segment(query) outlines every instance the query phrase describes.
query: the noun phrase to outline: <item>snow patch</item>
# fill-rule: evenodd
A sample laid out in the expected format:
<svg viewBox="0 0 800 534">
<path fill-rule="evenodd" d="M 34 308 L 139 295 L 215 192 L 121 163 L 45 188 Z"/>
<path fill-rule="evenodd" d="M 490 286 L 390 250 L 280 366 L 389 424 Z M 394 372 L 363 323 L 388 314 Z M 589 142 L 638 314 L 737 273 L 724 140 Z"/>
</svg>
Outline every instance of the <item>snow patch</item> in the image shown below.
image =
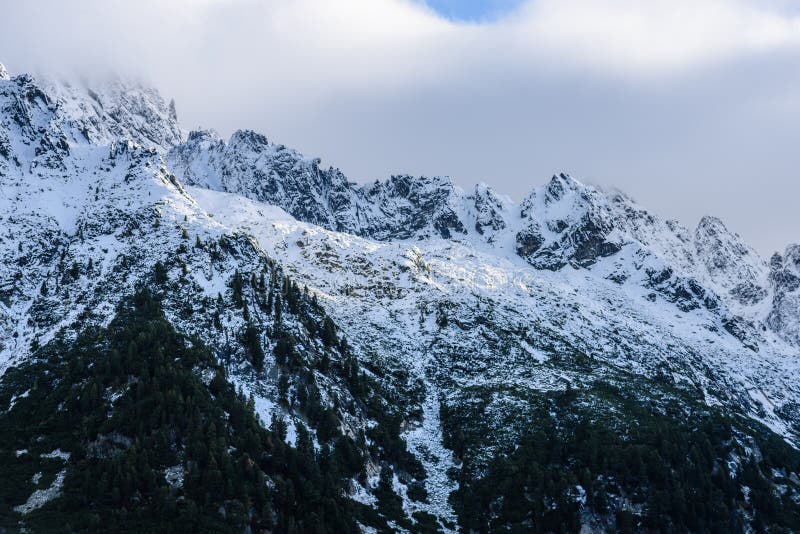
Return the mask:
<svg viewBox="0 0 800 534">
<path fill-rule="evenodd" d="M 51 485 L 47 488 L 34 491 L 24 504 L 13 507 L 14 511 L 24 515 L 43 506 L 54 499 L 60 496 L 63 486 L 66 474 L 66 469 L 59 471 Z"/>
</svg>

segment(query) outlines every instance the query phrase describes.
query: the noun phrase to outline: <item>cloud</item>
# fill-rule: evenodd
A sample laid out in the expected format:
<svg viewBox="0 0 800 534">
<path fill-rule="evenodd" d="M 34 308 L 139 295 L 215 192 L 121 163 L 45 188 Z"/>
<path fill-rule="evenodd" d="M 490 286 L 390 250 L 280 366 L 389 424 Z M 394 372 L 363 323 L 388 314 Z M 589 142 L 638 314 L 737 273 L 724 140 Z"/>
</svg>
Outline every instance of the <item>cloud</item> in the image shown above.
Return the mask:
<svg viewBox="0 0 800 534">
<path fill-rule="evenodd" d="M 369 80 L 402 80 L 446 72 L 480 60 L 535 67 L 537 61 L 627 73 L 667 73 L 750 54 L 800 45 L 800 17 L 776 3 L 732 0 L 530 0 L 491 23 L 455 22 L 443 18 L 419 0 L 145 0 L 134 2 L 118 0 L 41 0 L 4 5 L 3 49 L 39 64 L 80 65 L 89 61 L 116 65 L 122 60 L 141 69 L 163 60 L 197 62 L 207 54 L 208 60 L 273 70 L 299 78 L 304 66 L 309 74 L 321 69 L 327 76 L 360 85 Z"/>
<path fill-rule="evenodd" d="M 800 238 L 800 218 L 790 200 L 800 195 L 797 172 L 800 167 L 793 141 L 800 137 L 800 16 L 794 1 L 766 0 L 530 0 L 485 21 L 455 21 L 441 16 L 421 0 L 35 0 L 3 3 L 0 25 L 0 59 L 13 71 L 96 74 L 106 70 L 141 75 L 175 100 L 184 127 L 213 127 L 225 134 L 247 126 L 338 166 L 356 180 L 380 179 L 393 172 L 452 175 L 464 188 L 482 180 L 518 198 L 557 170 L 626 190 L 648 207 L 691 225 L 704 213 L 717 214 L 765 252 Z"/>
<path fill-rule="evenodd" d="M 737 0 L 649 0 L 645 2 L 633 0 L 541 0 L 528 3 L 517 18 L 507 24 L 520 33 L 521 47 L 527 42 L 540 57 L 559 58 L 567 57 L 586 66 L 632 75 L 674 74 L 679 71 L 751 54 L 800 45 L 800 17 L 779 9 L 767 2 L 749 2 Z"/>
</svg>

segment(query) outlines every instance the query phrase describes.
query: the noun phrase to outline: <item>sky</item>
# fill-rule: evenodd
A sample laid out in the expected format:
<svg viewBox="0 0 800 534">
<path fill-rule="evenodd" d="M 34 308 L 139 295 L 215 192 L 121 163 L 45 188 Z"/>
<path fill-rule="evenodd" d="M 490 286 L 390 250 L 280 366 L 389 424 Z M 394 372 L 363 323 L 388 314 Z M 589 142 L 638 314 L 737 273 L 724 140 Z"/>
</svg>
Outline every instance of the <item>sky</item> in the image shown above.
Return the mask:
<svg viewBox="0 0 800 534">
<path fill-rule="evenodd" d="M 478 22 L 493 21 L 513 10 L 522 4 L 522 0 L 428 0 L 424 3 L 430 8 L 445 18 L 455 21 L 465 21 Z"/>
<path fill-rule="evenodd" d="M 238 128 L 250 128 L 343 170 L 353 181 L 366 182 L 399 173 L 451 176 L 465 190 L 482 181 L 517 201 L 556 172 L 566 172 L 585 182 L 623 190 L 651 211 L 694 228 L 701 215 L 716 215 L 765 256 L 800 240 L 800 147 L 800 0 L 311 0 L 30 0 L 23 2 L 0 0 L 0 60 L 12 73 L 31 72 L 52 76 L 121 74 L 142 77 L 175 102 L 183 128 L 214 128 L 225 137 Z"/>
</svg>

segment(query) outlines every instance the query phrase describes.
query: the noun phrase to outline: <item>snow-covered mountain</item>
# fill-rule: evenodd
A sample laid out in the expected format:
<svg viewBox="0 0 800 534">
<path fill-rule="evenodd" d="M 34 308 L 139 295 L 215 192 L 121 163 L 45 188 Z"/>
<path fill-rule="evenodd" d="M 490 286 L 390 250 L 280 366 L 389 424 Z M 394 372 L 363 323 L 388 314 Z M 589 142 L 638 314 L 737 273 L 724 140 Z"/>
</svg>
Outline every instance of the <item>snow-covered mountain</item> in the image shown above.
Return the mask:
<svg viewBox="0 0 800 534">
<path fill-rule="evenodd" d="M 236 131 L 227 143 L 210 131 L 190 132 L 186 142 L 172 148 L 166 158 L 170 167 L 182 182 L 219 191 L 233 192 L 254 200 L 282 207 L 297 219 L 330 229 L 383 240 L 421 238 L 437 235 L 447 238 L 453 233 L 465 234 L 466 230 L 454 210 L 460 207 L 452 181 L 441 178 L 418 180 L 408 176 L 396 176 L 384 183 L 376 182 L 373 186 L 361 187 L 348 181 L 339 169 L 322 169 L 318 158 L 308 158 L 282 145 L 271 144 L 264 136 L 251 131 Z"/>
<path fill-rule="evenodd" d="M 768 328 L 792 345 L 799 341 L 791 323 L 768 319 L 780 305 L 779 286 L 766 261 L 715 217 L 704 217 L 693 233 L 673 220 L 664 220 L 650 213 L 621 192 L 600 190 L 562 174 L 553 177 L 547 184 L 532 191 L 519 206 L 482 184 L 465 193 L 448 178 L 394 176 L 386 181 L 361 186 L 348 181 L 339 169 L 320 169 L 320 160 L 305 157 L 295 151 L 269 142 L 265 137 L 250 131 L 236 131 L 227 143 L 212 132 L 190 132 L 187 141 L 171 148 L 165 157 L 169 167 L 182 183 L 208 189 L 226 192 L 280 207 L 300 221 L 378 241 L 445 239 L 482 246 L 485 242 L 498 256 L 519 255 L 535 268 L 558 271 L 568 266 L 582 270 L 630 251 L 648 264 L 646 285 L 684 307 L 724 307 L 719 313 L 731 321 L 746 320 Z M 620 281 L 642 270 L 644 263 L 638 266 L 619 265 L 620 271 L 611 274 Z"/>
<path fill-rule="evenodd" d="M 512 455 L 542 422 L 540 408 L 567 394 L 580 396 L 571 410 L 625 434 L 635 425 L 623 417 L 632 398 L 656 416 L 679 422 L 723 414 L 732 430 L 713 457 L 738 484 L 733 530 L 756 527 L 763 511 L 749 500 L 752 483 L 743 479 L 749 459 L 758 457 L 767 489 L 789 507 L 800 503 L 800 455 L 800 244 L 764 260 L 718 219 L 705 216 L 694 231 L 649 212 L 622 193 L 587 185 L 566 174 L 555 175 L 518 204 L 482 184 L 465 192 L 448 178 L 396 176 L 369 184 L 354 184 L 338 171 L 251 131 L 236 131 L 227 142 L 211 131 L 180 132 L 175 106 L 140 84 L 119 80 L 96 87 L 41 81 L 26 75 L 12 77 L 0 67 L 0 373 L 21 368 L 49 344 L 110 323 L 120 303 L 142 285 L 159 288 L 166 317 L 175 328 L 207 345 L 226 369 L 228 380 L 245 391 L 264 425 L 279 415 L 288 422 L 287 443 L 301 447 L 296 434 L 315 429 L 314 448 L 327 447 L 318 419 L 305 407 L 310 390 L 335 417 L 337 432 L 351 439 L 363 460 L 362 476 L 352 476 L 344 492 L 353 500 L 375 510 L 392 530 L 495 528 L 504 505 L 496 503 L 478 520 L 467 503 L 502 458 Z M 581 526 L 596 530 L 622 528 L 622 512 L 633 514 L 645 530 L 648 510 L 623 483 L 608 491 L 609 475 L 600 475 L 592 485 L 581 479 L 563 492 Z M 778 437 L 791 461 L 783 465 L 764 450 L 764 440 Z M 397 441 L 372 432 L 384 416 L 397 423 Z M 11 413 L 24 393 L 9 382 L 6 412 Z M 374 389 L 353 386 L 352 359 Z M 613 495 L 601 513 L 585 491 Z M 570 419 L 552 406 L 544 411 L 562 429 Z M 386 491 L 399 495 L 400 512 L 388 513 Z M 298 363 L 285 362 L 287 339 Z M 23 507 L 12 520 L 23 520 L 35 507 Z M 532 515 L 520 525 L 538 525 Z M 373 528 L 364 515 L 358 525 Z M 283 300 L 282 314 L 272 299 Z"/>
</svg>

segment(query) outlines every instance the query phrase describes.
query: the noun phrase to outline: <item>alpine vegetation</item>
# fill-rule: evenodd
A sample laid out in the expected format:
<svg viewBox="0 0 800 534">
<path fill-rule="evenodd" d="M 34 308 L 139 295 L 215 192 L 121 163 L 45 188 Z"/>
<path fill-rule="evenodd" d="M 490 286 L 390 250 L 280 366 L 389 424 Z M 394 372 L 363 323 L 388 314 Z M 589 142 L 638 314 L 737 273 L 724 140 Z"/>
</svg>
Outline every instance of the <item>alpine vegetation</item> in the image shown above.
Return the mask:
<svg viewBox="0 0 800 534">
<path fill-rule="evenodd" d="M 0 532 L 800 532 L 800 244 L 763 258 L 718 219 L 706 216 L 693 231 L 649 212 L 623 193 L 587 185 L 567 174 L 555 175 L 517 204 L 483 184 L 464 191 L 447 178 L 399 176 L 363 185 L 351 182 L 342 172 L 249 130 L 222 139 L 213 131 L 183 131 L 173 102 L 168 103 L 153 89 L 122 79 L 94 86 L 54 82 L 24 74 L 12 76 L 0 65 Z"/>
</svg>

